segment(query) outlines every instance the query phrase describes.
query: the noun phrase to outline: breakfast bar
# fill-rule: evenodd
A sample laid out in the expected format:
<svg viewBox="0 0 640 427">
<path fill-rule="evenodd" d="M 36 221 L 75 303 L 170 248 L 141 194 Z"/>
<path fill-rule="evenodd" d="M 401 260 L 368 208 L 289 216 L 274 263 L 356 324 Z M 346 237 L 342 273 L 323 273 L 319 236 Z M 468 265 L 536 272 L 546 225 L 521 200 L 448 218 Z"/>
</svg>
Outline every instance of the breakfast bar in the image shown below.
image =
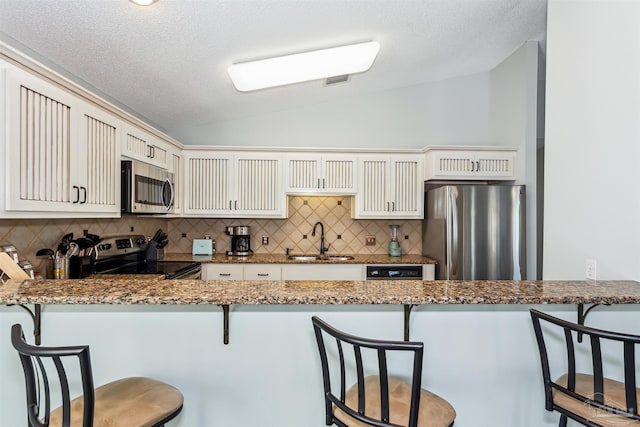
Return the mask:
<svg viewBox="0 0 640 427">
<path fill-rule="evenodd" d="M 41 316 L 39 306 L 47 304 L 162 304 L 181 305 L 204 304 L 223 306 L 224 340 L 228 345 L 229 333 L 229 306 L 239 304 L 247 305 L 264 304 L 286 305 L 309 304 L 351 305 L 355 304 L 388 305 L 404 305 L 404 339 L 409 341 L 409 318 L 412 307 L 419 305 L 452 304 L 578 304 L 578 322 L 583 324 L 588 311 L 596 305 L 625 304 L 640 303 L 640 283 L 635 281 L 434 281 L 408 280 L 323 281 L 317 280 L 265 281 L 245 280 L 239 281 L 217 280 L 162 280 L 158 277 L 133 275 L 124 278 L 94 278 L 83 280 L 37 280 L 20 283 L 11 281 L 0 289 L 0 304 L 25 306 L 31 304 L 36 307 L 32 313 L 35 335 L 39 338 Z M 585 311 L 584 304 L 591 304 L 590 308 Z"/>
<path fill-rule="evenodd" d="M 21 322 L 27 331 L 29 319 L 18 309 L 5 304 L 42 305 L 43 345 L 89 343 L 103 382 L 127 372 L 155 377 L 177 386 L 185 394 L 185 408 L 177 420 L 177 426 L 208 425 L 247 426 L 272 425 L 321 427 L 322 421 L 320 370 L 310 319 L 314 314 L 351 333 L 390 339 L 402 339 L 403 313 L 397 306 L 412 306 L 410 339 L 425 342 L 424 385 L 449 400 L 459 413 L 455 425 L 466 427 L 485 425 L 508 426 L 517 418 L 527 427 L 557 425 L 557 418 L 544 413 L 539 361 L 528 311 L 532 307 L 576 321 L 576 305 L 611 304 L 593 311 L 588 320 L 589 325 L 638 333 L 640 285 L 637 281 L 373 281 L 200 281 L 131 277 L 123 279 L 41 280 L 9 283 L 0 287 L 0 320 L 5 331 L 12 323 Z M 7 420 L 21 420 L 22 395 L 1 391 L 7 412 Z M 6 348 L 2 374 L 8 384 L 19 384 L 18 363 Z M 230 308 L 232 328 L 232 345 L 223 345 L 223 331 L 210 325 L 221 324 L 225 318 L 218 305 Z M 299 405 L 292 409 L 284 402 L 296 396 Z M 487 405 L 487 391 L 491 390 L 492 405 Z M 286 421 L 277 415 L 287 411 Z"/>
</svg>

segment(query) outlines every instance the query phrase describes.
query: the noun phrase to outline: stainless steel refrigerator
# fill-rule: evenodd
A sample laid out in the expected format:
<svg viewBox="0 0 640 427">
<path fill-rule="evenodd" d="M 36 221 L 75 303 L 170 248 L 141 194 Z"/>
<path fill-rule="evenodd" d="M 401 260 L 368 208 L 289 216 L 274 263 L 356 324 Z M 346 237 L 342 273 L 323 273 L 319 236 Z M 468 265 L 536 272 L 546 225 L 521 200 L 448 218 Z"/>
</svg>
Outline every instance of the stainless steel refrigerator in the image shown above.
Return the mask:
<svg viewBox="0 0 640 427">
<path fill-rule="evenodd" d="M 436 260 L 436 279 L 445 280 L 495 280 L 506 279 L 515 280 L 526 279 L 525 198 L 525 186 L 482 185 L 446 185 L 425 191 L 425 218 L 423 224 L 423 254 Z"/>
</svg>

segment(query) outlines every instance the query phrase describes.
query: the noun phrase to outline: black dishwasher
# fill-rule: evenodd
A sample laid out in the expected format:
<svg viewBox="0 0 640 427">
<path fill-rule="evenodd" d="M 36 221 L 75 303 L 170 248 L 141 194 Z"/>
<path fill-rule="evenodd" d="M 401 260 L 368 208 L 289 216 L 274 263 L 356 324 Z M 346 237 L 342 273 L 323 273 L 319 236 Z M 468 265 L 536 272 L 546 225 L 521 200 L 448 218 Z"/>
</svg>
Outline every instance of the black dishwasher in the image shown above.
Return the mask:
<svg viewBox="0 0 640 427">
<path fill-rule="evenodd" d="M 423 265 L 368 265 L 366 268 L 366 276 L 367 280 L 374 279 L 384 279 L 388 280 L 392 279 L 415 280 L 423 280 Z"/>
</svg>

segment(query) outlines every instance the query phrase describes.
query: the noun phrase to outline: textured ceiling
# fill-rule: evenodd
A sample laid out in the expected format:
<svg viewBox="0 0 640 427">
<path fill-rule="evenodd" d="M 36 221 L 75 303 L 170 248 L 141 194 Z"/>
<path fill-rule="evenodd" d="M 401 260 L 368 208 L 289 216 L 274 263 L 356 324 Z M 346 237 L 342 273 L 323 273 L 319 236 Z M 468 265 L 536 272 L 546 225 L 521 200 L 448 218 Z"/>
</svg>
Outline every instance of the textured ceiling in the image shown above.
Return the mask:
<svg viewBox="0 0 640 427">
<path fill-rule="evenodd" d="M 526 41 L 544 36 L 546 28 L 546 0 L 162 0 L 149 7 L 137 6 L 126 0 L 0 0 L 0 37 L 7 42 L 27 47 L 160 127 L 173 137 L 187 144 L 203 143 L 199 138 L 181 139 L 181 129 L 315 104 L 343 97 L 350 97 L 490 70 Z M 321 82 L 312 82 L 248 93 L 236 92 L 225 71 L 231 63 L 368 40 L 380 41 L 381 50 L 370 71 L 354 76 L 346 83 L 327 87 Z"/>
</svg>

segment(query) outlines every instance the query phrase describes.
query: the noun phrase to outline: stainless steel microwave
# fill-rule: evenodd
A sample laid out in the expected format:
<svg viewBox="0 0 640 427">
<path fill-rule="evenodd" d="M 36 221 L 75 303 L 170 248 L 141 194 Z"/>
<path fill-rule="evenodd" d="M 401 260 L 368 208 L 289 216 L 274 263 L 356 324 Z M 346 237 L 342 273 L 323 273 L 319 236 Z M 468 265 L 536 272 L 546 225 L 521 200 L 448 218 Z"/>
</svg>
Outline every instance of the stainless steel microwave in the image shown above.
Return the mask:
<svg viewBox="0 0 640 427">
<path fill-rule="evenodd" d="M 123 213 L 146 214 L 165 214 L 174 212 L 174 174 L 166 170 L 141 162 L 133 160 L 123 160 L 121 163 L 121 183 L 122 187 L 121 196 L 121 210 Z"/>
</svg>

